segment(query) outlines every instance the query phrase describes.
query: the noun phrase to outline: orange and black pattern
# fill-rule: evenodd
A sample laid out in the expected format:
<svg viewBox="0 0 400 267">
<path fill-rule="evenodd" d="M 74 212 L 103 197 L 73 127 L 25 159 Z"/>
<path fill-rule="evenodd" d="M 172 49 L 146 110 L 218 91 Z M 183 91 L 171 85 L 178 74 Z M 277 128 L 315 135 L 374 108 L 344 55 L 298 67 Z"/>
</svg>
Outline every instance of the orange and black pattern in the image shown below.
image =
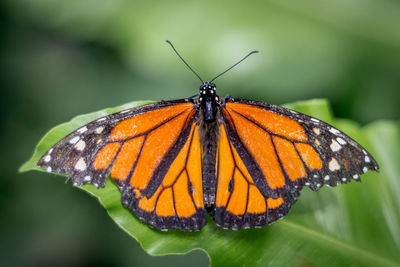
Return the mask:
<svg viewBox="0 0 400 267">
<path fill-rule="evenodd" d="M 229 229 L 239 229 L 265 226 L 284 216 L 296 201 L 303 186 L 318 190 L 324 185 L 335 186 L 339 183 L 347 183 L 353 180 L 360 181 L 360 175 L 370 170 L 378 171 L 379 167 L 371 155 L 355 141 L 334 127 L 317 119 L 278 106 L 256 101 L 229 98 L 221 99 L 215 95 L 215 85 L 208 83 L 202 86 L 200 98 L 166 101 L 126 110 L 98 119 L 76 130 L 58 142 L 43 155 L 38 164 L 49 172 L 66 173 L 72 179 L 74 187 L 89 183 L 104 188 L 106 179 L 110 176 L 120 189 L 122 203 L 144 222 L 159 230 L 179 229 L 185 231 L 199 230 L 207 224 L 207 213 L 210 213 L 217 225 Z"/>
<path fill-rule="evenodd" d="M 226 100 L 222 109 L 222 115 L 224 123 L 221 127 L 218 147 L 217 176 L 218 185 L 215 211 L 213 217 L 217 224 L 224 228 L 235 229 L 264 226 L 284 216 L 296 201 L 301 189 L 306 185 L 315 191 L 320 189 L 323 185 L 335 186 L 339 183 L 347 183 L 352 180 L 360 181 L 360 175 L 370 170 L 378 171 L 379 167 L 370 154 L 352 139 L 332 126 L 317 119 L 288 109 L 266 103 L 248 100 L 230 98 Z"/>
</svg>

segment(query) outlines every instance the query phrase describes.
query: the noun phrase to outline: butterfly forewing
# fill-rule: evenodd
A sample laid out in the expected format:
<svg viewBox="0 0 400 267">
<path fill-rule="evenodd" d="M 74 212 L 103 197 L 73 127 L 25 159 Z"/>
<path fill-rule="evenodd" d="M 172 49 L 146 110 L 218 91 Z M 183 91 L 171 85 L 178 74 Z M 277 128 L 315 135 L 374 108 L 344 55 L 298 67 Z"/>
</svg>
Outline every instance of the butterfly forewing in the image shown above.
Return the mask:
<svg viewBox="0 0 400 267">
<path fill-rule="evenodd" d="M 241 150 L 247 150 L 240 155 L 251 155 L 243 157 L 244 163 L 252 169 L 249 170 L 260 190 L 266 196 L 270 196 L 276 193 L 280 195 L 306 185 L 317 191 L 324 183 L 334 187 L 338 182 L 345 183 L 352 179 L 359 180 L 361 174 L 369 170 L 378 171 L 379 167 L 370 154 L 355 141 L 334 127 L 315 118 L 280 107 L 261 102 L 238 99 L 228 99 L 224 109 L 224 118 L 231 134 L 231 141 Z"/>
</svg>

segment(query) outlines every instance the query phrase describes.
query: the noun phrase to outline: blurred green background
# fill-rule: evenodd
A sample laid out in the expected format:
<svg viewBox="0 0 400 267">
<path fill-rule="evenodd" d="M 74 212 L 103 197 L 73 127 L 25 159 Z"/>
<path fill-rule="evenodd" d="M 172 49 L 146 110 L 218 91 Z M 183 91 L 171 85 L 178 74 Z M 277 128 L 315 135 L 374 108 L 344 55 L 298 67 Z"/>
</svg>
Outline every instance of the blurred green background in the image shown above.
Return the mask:
<svg viewBox="0 0 400 267">
<path fill-rule="evenodd" d="M 330 100 L 336 116 L 353 119 L 363 124 L 379 119 L 400 119 L 400 2 L 393 0 L 352 0 L 326 1 L 312 0 L 290 1 L 182 1 L 74 0 L 70 1 L 50 0 L 25 1 L 21 0 L 3 0 L 0 4 L 1 151 L 0 220 L 0 257 L 2 266 L 152 266 L 156 264 L 166 266 L 208 266 L 208 258 L 203 252 L 196 251 L 184 256 L 151 257 L 146 254 L 137 243 L 116 226 L 96 200 L 81 191 L 64 184 L 64 178 L 35 172 L 17 174 L 18 166 L 29 158 L 40 138 L 52 127 L 68 120 L 77 115 L 135 100 L 163 100 L 187 97 L 196 93 L 200 84 L 196 77 L 188 71 L 164 41 L 169 38 L 185 58 L 205 80 L 214 76 L 254 49 L 261 51 L 216 81 L 220 95 L 255 99 L 280 104 L 298 100 L 324 97 Z"/>
</svg>

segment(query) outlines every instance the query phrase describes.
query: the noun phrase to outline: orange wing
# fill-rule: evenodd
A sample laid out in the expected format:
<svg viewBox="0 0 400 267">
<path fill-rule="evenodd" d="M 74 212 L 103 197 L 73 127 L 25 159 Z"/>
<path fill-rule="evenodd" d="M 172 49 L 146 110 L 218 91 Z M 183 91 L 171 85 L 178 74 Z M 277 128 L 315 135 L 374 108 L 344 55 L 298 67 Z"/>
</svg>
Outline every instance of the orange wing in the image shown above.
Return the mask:
<svg viewBox="0 0 400 267">
<path fill-rule="evenodd" d="M 199 139 L 199 134 L 198 125 L 192 123 L 189 136 L 176 156 L 174 157 L 170 166 L 167 170 L 166 174 L 153 178 L 145 189 L 141 190 L 139 186 L 135 181 L 131 179 L 129 189 L 122 192 L 122 201 L 124 205 L 133 210 L 140 219 L 148 223 L 157 229 L 166 230 L 176 228 L 186 231 L 200 230 L 207 222 L 206 212 L 204 207 L 201 162 L 201 147 Z M 169 152 L 172 154 L 175 147 Z M 165 157 L 169 158 L 169 154 Z"/>
<path fill-rule="evenodd" d="M 334 187 L 338 182 L 347 182 L 352 178 L 359 181 L 359 175 L 370 169 L 375 170 L 380 169 L 370 154 L 352 139 L 332 126 L 317 119 L 280 107 L 260 102 L 236 99 L 229 99 L 223 109 L 223 115 L 226 122 L 229 136 L 242 158 L 257 186 L 264 195 L 276 197 L 306 185 L 317 191 L 324 183 Z"/>
<path fill-rule="evenodd" d="M 198 230 L 206 224 L 206 213 L 204 209 L 201 173 L 201 148 L 199 138 L 198 127 L 194 122 L 198 116 L 191 100 L 179 100 L 175 101 L 162 102 L 124 111 L 101 118 L 80 128 L 57 143 L 43 157 L 37 164 L 49 170 L 69 174 L 75 186 L 79 186 L 86 183 L 91 183 L 97 186 L 104 186 L 106 179 L 110 174 L 122 192 L 122 203 L 129 208 L 142 220 L 159 229 L 169 229 L 178 228 L 184 230 Z"/>
<path fill-rule="evenodd" d="M 359 181 L 359 175 L 370 169 L 378 171 L 379 167 L 370 154 L 352 139 L 335 128 L 314 118 L 270 104 L 248 100 L 227 98 L 225 104 L 220 108 L 224 123 L 220 127 L 217 161 L 217 182 L 216 207 L 213 217 L 217 224 L 225 228 L 236 229 L 266 225 L 285 215 L 296 200 L 304 184 L 314 190 L 320 189 L 324 183 L 334 187 L 339 182 L 346 183 L 352 178 Z"/>
<path fill-rule="evenodd" d="M 225 125 L 221 125 L 220 130 L 217 154 L 217 183 L 216 206 L 213 214 L 213 218 L 218 225 L 224 228 L 231 229 L 238 229 L 261 226 L 264 226 L 278 219 L 286 214 L 298 195 L 297 191 L 277 198 L 263 196 L 255 184 L 246 166 L 228 137 Z"/>
</svg>

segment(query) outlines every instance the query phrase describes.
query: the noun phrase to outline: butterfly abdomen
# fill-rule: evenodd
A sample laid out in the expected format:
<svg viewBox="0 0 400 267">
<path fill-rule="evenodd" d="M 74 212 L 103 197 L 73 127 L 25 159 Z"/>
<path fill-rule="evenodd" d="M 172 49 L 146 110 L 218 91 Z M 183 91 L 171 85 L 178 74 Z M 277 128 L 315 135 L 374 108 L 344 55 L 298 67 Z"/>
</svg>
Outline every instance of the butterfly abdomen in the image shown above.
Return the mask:
<svg viewBox="0 0 400 267">
<path fill-rule="evenodd" d="M 200 141 L 203 147 L 202 154 L 202 174 L 203 180 L 204 202 L 206 206 L 210 207 L 215 204 L 216 186 L 216 155 L 218 140 L 219 133 L 218 116 L 219 112 L 216 112 L 216 119 L 211 122 L 207 122 L 202 113 L 200 117 Z"/>
</svg>

